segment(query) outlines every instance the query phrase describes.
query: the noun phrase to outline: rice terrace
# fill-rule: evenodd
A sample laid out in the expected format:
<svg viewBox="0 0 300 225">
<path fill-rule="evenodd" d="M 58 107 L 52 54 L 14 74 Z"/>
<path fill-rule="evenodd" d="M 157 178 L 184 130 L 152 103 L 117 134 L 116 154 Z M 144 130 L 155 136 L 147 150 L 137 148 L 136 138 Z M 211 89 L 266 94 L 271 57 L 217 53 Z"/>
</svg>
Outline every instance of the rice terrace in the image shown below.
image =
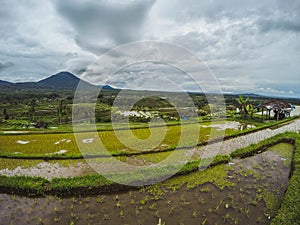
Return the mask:
<svg viewBox="0 0 300 225">
<path fill-rule="evenodd" d="M 102 0 L 73 0 L 15 1 L 3 0 L 0 9 L 0 225 L 48 224 L 77 225 L 255 225 L 300 225 L 300 140 L 299 37 L 300 1 L 240 1 L 230 0 L 226 1 Z"/>
<path fill-rule="evenodd" d="M 254 222 L 260 224 L 281 224 L 282 220 L 293 225 L 299 215 L 297 207 L 299 138 L 298 132 L 300 128 L 298 100 L 288 98 L 290 108 L 283 109 L 290 114 L 285 118 L 278 121 L 276 116 L 257 109 L 253 113 L 245 115 L 235 109 L 245 110 L 241 104 L 266 106 L 274 100 L 260 96 L 247 97 L 231 95 L 225 96 L 227 104 L 226 116 L 217 113 L 213 122 L 204 94 L 190 94 L 197 107 L 198 117 L 181 118 L 163 97 L 150 97 L 136 103 L 131 112 L 121 114 L 122 109 L 112 108 L 109 103 L 120 90 L 112 89 L 103 89 L 96 105 L 96 119 L 94 132 L 88 129 L 90 122 L 84 121 L 80 131 L 72 132 L 71 116 L 73 90 L 58 90 L 56 95 L 40 91 L 34 94 L 25 89 L 20 95 L 13 89 L 8 92 L 1 92 L 2 118 L 0 140 L 1 146 L 0 161 L 1 219 L 7 224 L 183 224 L 250 224 Z M 109 119 L 109 114 L 129 119 L 129 130 L 123 121 L 112 127 L 111 121 L 101 121 Z M 115 160 L 134 166 L 140 166 L 139 170 L 118 171 Z M 148 140 L 141 143 L 132 141 L 127 146 L 118 139 L 120 135 L 128 141 L 132 134 L 140 140 Z M 70 79 L 76 77 L 64 71 L 49 78 L 54 80 L 66 76 Z M 109 155 L 99 151 L 97 139 L 101 140 Z M 164 166 L 154 166 L 172 155 L 175 155 Z M 80 151 L 77 142 L 88 147 L 89 151 L 85 152 Z M 185 136 L 178 146 L 183 126 L 185 131 Z M 197 135 L 197 144 L 193 146 L 193 136 Z M 135 185 L 137 181 L 145 181 L 146 185 Z M 137 96 L 141 91 L 127 91 Z M 157 146 L 157 139 L 164 135 Z M 189 153 L 188 161 L 182 161 Z M 280 106 L 272 105 L 274 111 Z M 289 217 L 284 213 L 289 210 Z M 67 93 L 68 97 L 61 97 Z M 117 179 L 122 182 L 113 182 Z M 185 109 L 188 116 L 189 110 Z"/>
</svg>

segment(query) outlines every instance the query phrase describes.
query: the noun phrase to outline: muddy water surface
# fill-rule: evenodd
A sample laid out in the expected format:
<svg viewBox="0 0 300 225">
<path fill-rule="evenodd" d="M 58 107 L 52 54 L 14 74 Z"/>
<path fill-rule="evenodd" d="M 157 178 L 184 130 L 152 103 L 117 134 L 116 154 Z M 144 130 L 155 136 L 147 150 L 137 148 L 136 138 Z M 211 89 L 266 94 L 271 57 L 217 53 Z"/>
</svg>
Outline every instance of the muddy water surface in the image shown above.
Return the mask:
<svg viewBox="0 0 300 225">
<path fill-rule="evenodd" d="M 288 144 L 278 144 L 262 154 L 245 159 L 235 160 L 226 165 L 221 165 L 205 170 L 174 178 L 159 184 L 121 193 L 115 193 L 103 195 L 62 198 L 51 196 L 40 198 L 31 198 L 4 194 L 0 194 L 0 224 L 112 224 L 134 224 L 157 225 L 160 218 L 162 223 L 167 225 L 182 224 L 188 225 L 195 224 L 268 224 L 275 215 L 287 186 L 289 177 L 293 146 Z"/>
</svg>

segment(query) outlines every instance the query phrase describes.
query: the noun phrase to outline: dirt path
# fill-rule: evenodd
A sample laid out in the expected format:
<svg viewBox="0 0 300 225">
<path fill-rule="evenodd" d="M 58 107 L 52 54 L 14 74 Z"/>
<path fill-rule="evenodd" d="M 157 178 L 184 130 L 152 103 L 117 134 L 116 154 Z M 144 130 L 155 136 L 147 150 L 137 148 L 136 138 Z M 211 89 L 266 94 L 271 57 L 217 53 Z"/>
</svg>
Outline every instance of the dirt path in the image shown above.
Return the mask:
<svg viewBox="0 0 300 225">
<path fill-rule="evenodd" d="M 202 157 L 212 157 L 218 154 L 229 154 L 234 151 L 240 148 L 244 148 L 252 144 L 256 144 L 264 140 L 274 136 L 281 133 L 288 132 L 286 131 L 293 132 L 299 132 L 300 128 L 300 119 L 297 120 L 289 124 L 276 129 L 267 129 L 246 135 L 238 137 L 228 140 L 208 145 L 199 149 L 202 153 L 203 151 Z"/>
</svg>

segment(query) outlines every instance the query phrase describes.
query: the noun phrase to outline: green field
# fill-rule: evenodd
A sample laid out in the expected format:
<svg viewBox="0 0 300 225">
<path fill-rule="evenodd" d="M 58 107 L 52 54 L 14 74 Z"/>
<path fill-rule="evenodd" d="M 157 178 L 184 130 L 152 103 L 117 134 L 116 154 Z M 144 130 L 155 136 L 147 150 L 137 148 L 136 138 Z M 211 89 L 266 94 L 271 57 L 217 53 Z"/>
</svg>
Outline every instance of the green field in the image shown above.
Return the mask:
<svg viewBox="0 0 300 225">
<path fill-rule="evenodd" d="M 99 132 L 84 132 L 77 134 L 79 137 L 82 144 L 88 145 L 91 150 L 88 154 L 98 154 L 100 153 L 94 150 L 97 148 L 95 139 L 99 137 L 101 141 L 107 150 L 112 153 L 130 152 L 134 152 L 139 149 L 144 150 L 162 150 L 176 147 L 190 146 L 208 140 L 212 131 L 216 138 L 224 133 L 224 131 L 217 128 L 203 127 L 209 125 L 209 123 L 200 124 L 189 124 L 181 126 L 177 125 L 173 126 L 151 128 L 152 133 L 153 135 L 149 139 L 150 129 L 147 128 L 128 130 L 105 131 Z M 54 133 L 52 134 L 8 134 L 0 135 L 0 144 L 1 154 L 7 153 L 20 154 L 59 154 L 59 151 L 66 150 L 65 155 L 76 155 L 80 154 L 75 138 L 74 133 L 62 133 L 58 134 Z M 231 129 L 226 129 L 226 135 L 233 134 L 237 130 Z M 181 146 L 177 146 L 181 133 L 184 139 L 181 142 Z M 120 139 L 117 135 L 127 142 L 128 147 L 121 143 Z M 132 141 L 132 135 L 137 138 L 137 141 Z M 194 135 L 199 133 L 198 138 Z M 217 122 L 221 124 L 225 122 Z M 162 138 L 162 134 L 166 134 Z"/>
<path fill-rule="evenodd" d="M 113 97 L 109 95 L 101 99 L 96 108 L 95 127 L 92 121 L 70 124 L 72 103 L 69 98 L 62 100 L 56 97 L 52 99 L 47 97 L 40 101 L 19 99 L 13 105 L 8 101 L 2 105 L 11 118 L 0 122 L 0 189 L 9 195 L 0 194 L 0 201 L 5 202 L 8 207 L 0 205 L 4 217 L 13 223 L 22 223 L 18 218 L 24 216 L 27 212 L 21 210 L 15 211 L 13 205 L 24 208 L 31 199 L 26 197 L 24 201 L 17 194 L 36 196 L 33 200 L 44 206 L 35 207 L 35 203 L 30 204 L 33 217 L 26 216 L 26 221 L 37 224 L 51 224 L 59 221 L 64 224 L 84 224 L 88 221 L 92 224 L 98 222 L 106 224 L 150 224 L 157 224 L 158 218 L 170 225 L 182 221 L 189 224 L 250 224 L 255 217 L 255 222 L 265 224 L 275 217 L 275 221 L 282 221 L 284 212 L 289 210 L 293 213 L 289 217 L 292 225 L 298 215 L 296 210 L 298 195 L 295 191 L 299 184 L 297 172 L 288 186 L 288 175 L 299 165 L 298 154 L 293 158 L 294 147 L 299 153 L 299 136 L 295 134 L 282 134 L 242 149 L 238 149 L 230 154 L 218 155 L 213 158 L 202 155 L 204 147 L 211 140 L 218 142 L 224 137 L 228 140 L 253 133 L 267 128 L 274 129 L 294 122 L 298 117 L 292 117 L 279 121 L 271 120 L 263 121 L 259 114 L 250 114 L 245 117 L 235 112 L 235 96 L 226 97 L 227 107 L 231 109 L 226 111 L 226 117 L 217 115 L 213 123 L 208 104 L 202 101 L 204 96 L 192 96 L 197 103 L 199 117 L 185 119 L 179 117 L 172 108 L 159 98 L 151 98 L 137 104 L 133 110 L 148 112 L 155 116 L 153 121 L 148 118 L 136 117 L 129 117 L 129 129 L 125 123 L 112 124 L 107 118 L 111 112 L 117 112 L 111 105 Z M 33 126 L 41 120 L 49 123 L 48 128 L 37 128 Z M 61 103 L 65 103 L 65 112 L 57 112 L 57 106 Z M 252 104 L 262 103 L 264 99 L 253 99 Z M 282 198 L 284 204 L 276 217 Z M 142 104 L 150 102 L 154 104 L 149 108 Z M 127 166 L 120 170 L 119 166 L 123 161 Z M 59 210 L 66 211 L 68 215 L 59 214 Z M 289 194 L 284 196 L 287 185 Z M 113 201 L 105 201 L 113 195 Z M 53 213 L 47 219 L 45 213 Z M 94 212 L 100 207 L 101 213 Z M 50 196 L 55 196 L 55 200 L 51 200 Z M 129 184 L 136 187 L 125 186 Z"/>
</svg>

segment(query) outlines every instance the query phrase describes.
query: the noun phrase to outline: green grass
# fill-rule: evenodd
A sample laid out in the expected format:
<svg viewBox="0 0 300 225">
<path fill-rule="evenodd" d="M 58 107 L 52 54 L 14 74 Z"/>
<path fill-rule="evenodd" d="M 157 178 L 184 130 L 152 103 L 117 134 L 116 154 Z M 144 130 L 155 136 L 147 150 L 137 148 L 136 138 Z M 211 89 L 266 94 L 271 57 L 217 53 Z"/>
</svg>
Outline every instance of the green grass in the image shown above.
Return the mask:
<svg viewBox="0 0 300 225">
<path fill-rule="evenodd" d="M 51 189 L 60 191 L 60 190 L 64 191 L 69 189 L 81 187 L 89 187 L 89 188 L 105 186 L 109 186 L 115 183 L 98 174 L 94 175 L 89 175 L 71 178 L 54 178 L 51 182 Z"/>
<path fill-rule="evenodd" d="M 126 172 L 114 174 L 110 174 L 110 179 L 115 180 L 122 183 L 131 183 L 140 180 L 144 181 L 144 182 L 158 179 L 162 177 L 168 177 L 173 175 L 174 171 L 178 171 L 177 175 L 188 174 L 194 171 L 197 171 L 202 160 L 196 160 L 185 164 L 176 164 L 171 161 L 171 165 L 149 168 L 144 168 L 136 171 L 130 172 Z M 107 179 L 98 173 L 93 175 L 88 175 L 80 176 L 72 178 L 55 178 L 50 181 L 47 186 L 47 189 L 43 190 L 47 193 L 47 191 L 53 191 L 56 193 L 66 193 L 71 194 L 73 189 L 82 187 L 90 189 L 98 188 L 103 187 L 108 187 L 112 185 L 119 185 Z M 14 181 L 17 180 L 18 176 L 10 177 L 6 177 L 2 176 L 0 179 L 0 187 L 4 188 L 7 187 L 12 187 L 19 188 L 23 190 L 24 186 L 31 187 L 22 183 L 26 180 L 19 180 L 19 183 L 8 181 L 10 180 Z M 230 160 L 229 156 L 219 155 L 211 160 L 205 160 L 204 159 L 205 163 L 209 162 L 212 164 L 206 166 L 212 166 L 226 162 Z M 42 193 L 43 187 L 43 183 L 36 183 L 32 191 L 39 191 L 36 193 Z M 32 178 L 32 183 L 35 183 L 36 178 Z M 26 181 L 31 180 L 31 177 L 28 177 Z M 178 159 L 178 155 L 172 160 Z M 67 161 L 71 162 L 74 160 L 69 160 Z"/>
<path fill-rule="evenodd" d="M 121 154 L 125 152 L 137 152 L 137 150 L 155 150 L 174 149 L 175 147 L 192 146 L 200 142 L 207 141 L 211 132 L 215 132 L 217 136 L 221 136 L 223 132 L 214 128 L 202 127 L 198 124 L 188 124 L 181 126 L 177 125 L 173 126 L 150 128 L 154 130 L 151 132 L 152 136 L 147 140 L 150 134 L 150 129 L 146 128 L 127 130 L 105 131 L 96 133 L 94 132 L 85 132 L 77 134 L 80 143 L 83 139 L 98 138 L 98 136 L 105 147 L 110 153 Z M 64 133 L 62 134 L 34 134 L 4 135 L 0 135 L 0 156 L 14 157 L 21 157 L 22 155 L 25 157 L 40 157 L 53 158 L 53 154 L 62 150 L 68 150 L 64 155 L 57 155 L 55 156 L 64 158 L 66 155 L 72 158 L 80 157 L 81 153 L 77 146 L 74 134 L 68 133 Z M 85 155 L 98 154 L 98 156 L 100 151 L 96 140 L 91 143 L 85 145 L 89 147 L 87 152 L 84 152 Z M 235 132 L 233 129 L 226 130 L 226 134 L 231 134 Z M 120 138 L 126 141 L 126 145 L 122 144 L 119 138 Z M 30 142 L 26 144 L 17 143 L 21 141 Z M 180 135 L 182 139 L 179 145 L 178 144 Z M 138 141 L 133 140 L 132 136 L 136 137 Z M 200 125 L 209 125 L 207 123 Z"/>
<path fill-rule="evenodd" d="M 153 128 L 151 140 L 145 140 L 149 135 L 151 131 L 147 128 L 129 130 L 105 131 L 96 133 L 90 132 L 83 132 L 78 134 L 80 144 L 83 139 L 95 138 L 99 137 L 106 149 L 114 156 L 120 155 L 133 154 L 144 152 L 170 151 L 179 147 L 185 147 L 205 144 L 209 138 L 212 131 L 216 140 L 223 135 L 223 131 L 219 131 L 215 128 L 205 127 L 201 126 L 211 124 L 207 122 L 199 124 L 188 124 L 181 126 L 177 125 L 167 126 L 166 136 L 163 138 L 165 127 L 157 127 Z M 84 156 L 91 155 L 101 156 L 106 155 L 96 142 L 97 139 L 92 143 L 84 145 L 84 152 L 80 152 L 77 145 L 74 134 L 70 133 L 60 133 L 58 134 L 53 133 L 49 134 L 22 134 L 14 135 L 10 134 L 0 135 L 0 157 L 5 158 L 46 159 L 44 160 L 59 159 L 80 159 Z M 232 138 L 267 128 L 280 126 L 292 120 L 289 117 L 287 120 L 265 124 L 261 126 L 247 130 L 239 131 L 228 129 L 225 132 L 225 139 Z M 116 133 L 124 140 L 130 147 L 124 146 L 116 135 Z M 29 144 L 18 144 L 17 141 L 29 141 Z M 137 142 L 132 141 L 132 135 L 141 140 Z M 184 129 L 181 141 L 179 145 L 179 138 L 181 134 L 181 129 Z M 57 154 L 61 150 L 68 150 L 63 154 Z M 226 121 L 220 121 L 216 123 L 223 123 Z M 198 132 L 199 136 L 195 136 Z"/>
<path fill-rule="evenodd" d="M 18 167 L 25 168 L 27 168 L 35 166 L 39 163 L 44 162 L 44 160 L 35 160 L 17 159 L 11 159 L 3 158 L 1 159 L 0 160 L 0 169 L 5 169 L 12 170 Z"/>
<path fill-rule="evenodd" d="M 295 141 L 295 135 L 292 133 L 287 132 L 285 133 L 276 135 L 276 136 L 266 139 L 262 141 L 257 144 L 252 144 L 249 146 L 245 148 L 238 149 L 232 152 L 230 155 L 233 158 L 245 158 L 254 155 L 263 151 L 269 148 L 270 147 L 282 142 L 291 143 L 293 144 Z"/>
<path fill-rule="evenodd" d="M 204 171 L 199 172 L 199 171 L 182 176 L 177 176 L 160 183 L 154 185 L 148 186 L 143 188 L 142 191 L 150 194 L 152 199 L 157 199 L 161 198 L 163 194 L 167 192 L 166 189 L 175 192 L 186 185 L 186 189 L 191 189 L 199 185 L 207 183 L 212 183 L 222 190 L 226 187 L 232 187 L 236 185 L 228 180 L 228 172 L 231 168 L 225 164 L 221 164 L 207 169 Z"/>
<path fill-rule="evenodd" d="M 285 159 L 284 161 L 283 161 L 286 166 L 290 166 L 291 164 L 292 156 L 290 155 L 294 152 L 288 150 L 292 147 L 294 150 L 294 146 L 290 146 L 290 144 L 286 143 L 280 143 L 275 146 L 270 147 L 268 150 L 271 151 L 275 152 L 278 155 Z"/>
<path fill-rule="evenodd" d="M 13 189 L 14 193 L 19 193 L 15 190 L 21 189 L 26 193 L 44 194 L 46 193 L 65 194 L 72 194 L 75 189 L 82 188 L 88 190 L 99 189 L 97 190 L 110 189 L 115 186 L 123 188 L 119 185 L 101 175 L 96 174 L 70 178 L 56 178 L 50 181 L 43 178 L 33 177 L 18 177 L 20 176 L 10 177 L 0 176 L 0 187 L 2 191 L 10 189 Z M 258 144 L 239 150 L 231 154 L 232 157 L 244 157 L 252 155 L 265 150 L 276 143 L 284 141 L 294 142 L 295 139 L 296 147 L 294 157 L 292 164 L 293 170 L 292 176 L 290 180 L 287 192 L 285 196 L 278 214 L 273 221 L 273 224 L 295 224 L 299 220 L 300 194 L 300 135 L 292 133 L 284 133 L 263 141 Z M 235 185 L 226 179 L 228 166 L 224 164 L 231 160 L 230 156 L 226 155 L 218 155 L 212 162 L 207 170 L 195 173 L 190 173 L 198 170 L 199 165 L 205 165 L 206 159 L 201 162 L 201 160 L 190 161 L 181 168 L 175 177 L 164 182 L 169 188 L 176 191 L 180 187 L 179 183 L 186 183 L 178 181 L 186 181 L 187 188 L 192 188 L 196 185 L 208 182 L 212 182 L 221 189 L 225 187 Z M 174 169 L 179 168 L 183 165 L 173 165 L 165 167 L 140 170 L 137 172 L 127 172 L 110 175 L 117 179 L 126 179 L 127 182 L 133 182 L 136 180 L 157 179 L 158 177 L 170 175 Z M 154 185 L 147 187 L 149 192 L 158 194 L 162 191 Z M 280 150 L 271 147 L 270 150 L 277 151 L 283 156 L 284 152 Z M 222 165 L 214 166 L 218 164 Z M 178 176 L 184 174 L 184 176 Z"/>
<path fill-rule="evenodd" d="M 25 193 L 39 194 L 43 193 L 44 189 L 43 186 L 48 183 L 48 180 L 44 178 L 38 177 L 36 177 L 14 176 L 10 177 L 0 175 L 0 188 L 11 189 L 12 189 L 17 192 L 21 190 Z"/>
<path fill-rule="evenodd" d="M 246 148 L 240 149 L 235 151 L 231 153 L 231 157 L 245 158 L 258 153 L 265 150 L 269 147 L 278 143 L 282 142 L 295 142 L 295 149 L 293 158 L 292 163 L 292 173 L 291 177 L 289 181 L 288 188 L 281 204 L 281 206 L 277 213 L 276 217 L 272 221 L 271 225 L 280 225 L 284 224 L 287 225 L 291 225 L 298 224 L 300 220 L 300 163 L 300 135 L 293 133 L 284 133 L 265 140 L 261 142 L 256 145 L 252 145 Z M 271 195 L 265 195 L 267 201 L 267 206 L 270 207 L 275 204 L 277 208 L 277 203 Z M 285 152 L 282 148 L 278 148 L 278 145 L 270 148 L 271 151 L 276 151 L 279 155 L 287 157 Z"/>
<path fill-rule="evenodd" d="M 290 225 L 299 224 L 300 218 L 300 163 L 300 137 L 298 133 L 296 136 L 296 148 L 293 159 L 292 164 L 292 174 L 290 179 L 289 182 L 288 188 L 282 202 L 281 207 L 278 212 L 276 217 L 272 220 L 272 225 L 283 225 L 281 224 Z"/>
<path fill-rule="evenodd" d="M 158 179 L 161 177 L 172 176 L 174 169 L 179 170 L 176 177 L 181 174 L 188 174 L 187 176 L 179 176 L 180 178 L 172 178 L 171 181 L 176 183 L 176 179 L 180 179 L 189 180 L 189 186 L 191 189 L 193 185 L 200 184 L 208 182 L 212 182 L 222 189 L 226 186 L 230 186 L 234 185 L 234 184 L 224 179 L 224 176 L 228 174 L 226 171 L 230 168 L 223 164 L 218 167 L 214 167 L 214 165 L 219 164 L 224 161 L 224 157 L 220 155 L 210 166 L 211 168 L 199 173 L 194 173 L 198 176 L 193 178 L 194 175 L 189 173 L 194 171 L 198 171 L 199 161 L 190 162 L 183 166 L 179 164 L 145 169 L 141 169 L 137 171 L 120 173 L 107 175 L 111 179 L 109 180 L 100 174 L 88 175 L 70 178 L 55 178 L 51 180 L 49 187 L 52 191 L 71 194 L 73 189 L 79 188 L 81 187 L 90 189 L 99 188 L 107 188 L 112 185 L 119 186 L 121 185 L 118 183 L 132 183 L 138 180 L 144 181 L 145 182 Z M 119 181 L 117 183 L 111 180 Z M 183 184 L 186 182 L 182 182 Z"/>
</svg>

